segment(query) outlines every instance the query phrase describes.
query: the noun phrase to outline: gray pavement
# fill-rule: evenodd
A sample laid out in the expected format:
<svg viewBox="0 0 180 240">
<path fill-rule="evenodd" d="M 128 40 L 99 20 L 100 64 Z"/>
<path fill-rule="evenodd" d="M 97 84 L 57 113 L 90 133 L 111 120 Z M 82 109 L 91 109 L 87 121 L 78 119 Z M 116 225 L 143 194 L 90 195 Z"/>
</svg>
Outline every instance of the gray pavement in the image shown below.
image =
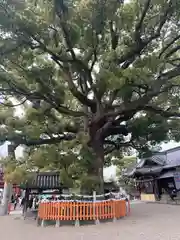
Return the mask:
<svg viewBox="0 0 180 240">
<path fill-rule="evenodd" d="M 17 217 L 18 213 L 10 216 L 4 217 L 0 217 L 1 238 L 9 240 L 30 240 L 34 239 L 43 240 L 59 239 L 78 240 L 121 240 L 119 239 L 126 240 L 180 240 L 180 206 L 165 205 L 159 204 L 150 204 L 141 203 L 137 204 L 132 204 L 131 216 L 125 218 L 120 220 L 115 223 L 108 223 L 97 225 L 86 226 L 78 227 L 59 227 L 61 228 L 47 227 L 48 228 L 37 227 L 35 222 L 31 221 L 24 221 Z"/>
</svg>

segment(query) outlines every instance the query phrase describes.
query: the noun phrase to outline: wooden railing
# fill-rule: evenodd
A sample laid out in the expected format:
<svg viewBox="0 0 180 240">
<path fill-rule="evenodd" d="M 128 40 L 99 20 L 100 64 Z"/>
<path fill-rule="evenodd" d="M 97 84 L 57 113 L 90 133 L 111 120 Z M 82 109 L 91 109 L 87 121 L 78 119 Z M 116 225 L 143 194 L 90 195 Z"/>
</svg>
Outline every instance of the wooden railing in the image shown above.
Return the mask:
<svg viewBox="0 0 180 240">
<path fill-rule="evenodd" d="M 112 219 L 117 219 L 123 217 L 127 215 L 127 211 L 126 204 L 125 200 L 106 200 L 108 201 L 92 202 L 70 202 L 72 201 L 58 202 L 40 203 L 39 206 L 38 214 L 38 218 L 42 220 L 75 220 L 73 221 L 80 220 L 91 220 Z"/>
</svg>

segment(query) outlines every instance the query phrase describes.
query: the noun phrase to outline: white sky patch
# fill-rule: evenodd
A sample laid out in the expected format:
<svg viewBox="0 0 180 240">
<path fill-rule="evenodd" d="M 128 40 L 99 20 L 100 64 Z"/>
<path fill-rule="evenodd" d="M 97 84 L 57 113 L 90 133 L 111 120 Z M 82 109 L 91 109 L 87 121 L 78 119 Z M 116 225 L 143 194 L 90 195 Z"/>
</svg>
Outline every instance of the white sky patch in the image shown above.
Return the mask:
<svg viewBox="0 0 180 240">
<path fill-rule="evenodd" d="M 19 117 L 23 117 L 24 115 L 23 105 L 22 107 L 21 105 L 16 107 L 15 106 L 15 111 L 14 115 Z M 15 99 L 13 99 L 11 100 L 14 105 L 19 104 L 19 102 Z"/>
</svg>

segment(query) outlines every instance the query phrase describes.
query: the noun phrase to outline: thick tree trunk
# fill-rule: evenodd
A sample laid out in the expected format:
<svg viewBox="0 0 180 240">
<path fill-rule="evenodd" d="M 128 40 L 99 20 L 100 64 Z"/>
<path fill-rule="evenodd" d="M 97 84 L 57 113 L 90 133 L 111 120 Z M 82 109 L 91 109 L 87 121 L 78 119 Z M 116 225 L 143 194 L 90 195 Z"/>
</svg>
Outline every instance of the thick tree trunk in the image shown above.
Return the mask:
<svg viewBox="0 0 180 240">
<path fill-rule="evenodd" d="M 104 153 L 103 142 L 98 139 L 93 142 L 93 148 L 95 155 L 96 159 L 94 159 L 94 173 L 96 176 L 98 182 L 97 184 L 98 186 L 96 190 L 97 190 L 98 194 L 103 194 L 104 192 L 104 179 L 103 175 L 104 159 Z"/>
</svg>

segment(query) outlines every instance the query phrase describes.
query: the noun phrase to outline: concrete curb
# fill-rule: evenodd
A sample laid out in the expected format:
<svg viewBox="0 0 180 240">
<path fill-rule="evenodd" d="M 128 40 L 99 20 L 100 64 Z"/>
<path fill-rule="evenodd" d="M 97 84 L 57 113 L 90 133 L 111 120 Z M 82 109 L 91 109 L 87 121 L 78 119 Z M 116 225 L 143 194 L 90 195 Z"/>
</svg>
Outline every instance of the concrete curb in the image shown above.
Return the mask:
<svg viewBox="0 0 180 240">
<path fill-rule="evenodd" d="M 174 203 L 170 202 L 172 203 L 168 202 L 151 202 L 149 201 L 144 203 L 151 204 L 157 204 L 166 205 L 179 206 L 180 204 L 180 203 L 175 203 L 177 202 Z"/>
</svg>

